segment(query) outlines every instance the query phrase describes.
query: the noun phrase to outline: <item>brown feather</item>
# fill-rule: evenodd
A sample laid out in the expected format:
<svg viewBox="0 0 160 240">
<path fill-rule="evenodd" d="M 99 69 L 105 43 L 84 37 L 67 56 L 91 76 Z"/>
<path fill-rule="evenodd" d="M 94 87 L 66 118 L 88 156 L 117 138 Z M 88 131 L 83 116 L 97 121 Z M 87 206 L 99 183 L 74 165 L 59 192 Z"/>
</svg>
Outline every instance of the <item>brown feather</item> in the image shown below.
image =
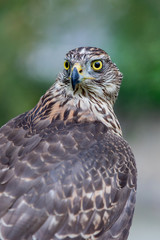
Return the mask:
<svg viewBox="0 0 160 240">
<path fill-rule="evenodd" d="M 136 188 L 136 167 L 134 157 L 130 148 L 126 141 L 122 138 L 120 126 L 112 107 L 115 97 L 119 93 L 115 92 L 112 100 L 108 102 L 109 94 L 107 99 L 94 93 L 88 85 L 88 90 L 80 92 L 85 86 L 80 86 L 76 93 L 71 92 L 69 80 L 66 80 L 64 75 L 60 75 L 55 83 L 40 100 L 38 104 L 31 110 L 10 121 L 0 129 L 0 239 L 18 240 L 17 239 L 28 240 L 32 239 L 43 240 L 77 239 L 78 240 L 86 239 L 111 240 L 126 240 L 127 238 L 133 215 L 135 202 Z M 106 55 L 105 51 L 95 48 L 80 48 L 71 51 L 67 54 L 67 58 L 72 58 L 73 61 L 78 60 L 84 61 L 86 57 Z M 116 76 L 121 76 L 115 68 Z M 111 59 L 106 54 L 108 63 Z M 111 63 L 112 67 L 116 66 Z"/>
</svg>

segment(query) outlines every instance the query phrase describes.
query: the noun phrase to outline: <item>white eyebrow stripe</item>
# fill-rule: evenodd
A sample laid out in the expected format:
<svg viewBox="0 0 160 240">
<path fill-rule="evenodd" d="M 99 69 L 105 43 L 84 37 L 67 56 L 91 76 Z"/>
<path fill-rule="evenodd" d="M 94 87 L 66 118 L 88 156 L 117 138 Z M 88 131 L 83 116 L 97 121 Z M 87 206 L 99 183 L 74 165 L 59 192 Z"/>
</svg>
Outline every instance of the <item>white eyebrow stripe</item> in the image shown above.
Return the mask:
<svg viewBox="0 0 160 240">
<path fill-rule="evenodd" d="M 80 54 L 85 54 L 86 53 L 86 49 L 85 48 L 81 48 L 83 49 L 80 51 Z"/>
</svg>

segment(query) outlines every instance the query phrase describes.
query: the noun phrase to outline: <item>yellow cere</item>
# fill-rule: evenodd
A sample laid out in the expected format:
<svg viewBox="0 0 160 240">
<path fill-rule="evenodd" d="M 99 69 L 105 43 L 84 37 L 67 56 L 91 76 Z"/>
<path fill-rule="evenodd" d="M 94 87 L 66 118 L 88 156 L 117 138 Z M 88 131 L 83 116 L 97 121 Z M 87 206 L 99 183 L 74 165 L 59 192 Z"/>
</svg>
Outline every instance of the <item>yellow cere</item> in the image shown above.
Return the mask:
<svg viewBox="0 0 160 240">
<path fill-rule="evenodd" d="M 102 61 L 100 60 L 96 60 L 92 62 L 91 65 L 91 66 L 94 71 L 98 71 L 102 69 L 103 65 Z"/>
<path fill-rule="evenodd" d="M 67 71 L 70 67 L 70 65 L 69 61 L 66 60 L 64 63 L 64 67 Z"/>
</svg>

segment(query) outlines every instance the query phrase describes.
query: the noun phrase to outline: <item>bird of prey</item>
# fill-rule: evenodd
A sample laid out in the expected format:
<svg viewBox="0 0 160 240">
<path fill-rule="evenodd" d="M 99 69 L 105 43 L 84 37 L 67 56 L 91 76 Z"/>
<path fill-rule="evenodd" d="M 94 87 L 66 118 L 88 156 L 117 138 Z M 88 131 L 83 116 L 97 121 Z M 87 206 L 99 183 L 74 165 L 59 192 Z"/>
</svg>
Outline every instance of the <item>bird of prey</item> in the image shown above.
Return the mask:
<svg viewBox="0 0 160 240">
<path fill-rule="evenodd" d="M 122 74 L 105 51 L 94 47 L 80 47 L 70 51 L 66 54 L 63 72 L 59 74 L 54 84 L 40 99 L 37 105 L 31 110 L 11 120 L 0 129 L 0 240 L 82 240 L 127 240 L 135 206 L 136 186 L 136 177 L 137 173 L 134 156 L 127 142 L 123 139 L 120 125 L 113 110 L 113 106 L 118 94 L 122 78 Z"/>
</svg>

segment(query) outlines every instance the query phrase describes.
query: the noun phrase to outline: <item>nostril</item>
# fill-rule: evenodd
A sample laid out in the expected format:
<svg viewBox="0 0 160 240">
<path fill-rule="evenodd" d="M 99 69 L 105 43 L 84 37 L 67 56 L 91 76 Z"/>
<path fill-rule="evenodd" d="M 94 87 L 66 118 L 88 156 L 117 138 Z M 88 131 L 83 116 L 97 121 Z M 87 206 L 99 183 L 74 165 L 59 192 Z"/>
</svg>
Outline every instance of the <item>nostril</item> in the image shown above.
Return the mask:
<svg viewBox="0 0 160 240">
<path fill-rule="evenodd" d="M 78 71 L 80 72 L 78 73 L 82 73 L 82 69 Z"/>
</svg>

